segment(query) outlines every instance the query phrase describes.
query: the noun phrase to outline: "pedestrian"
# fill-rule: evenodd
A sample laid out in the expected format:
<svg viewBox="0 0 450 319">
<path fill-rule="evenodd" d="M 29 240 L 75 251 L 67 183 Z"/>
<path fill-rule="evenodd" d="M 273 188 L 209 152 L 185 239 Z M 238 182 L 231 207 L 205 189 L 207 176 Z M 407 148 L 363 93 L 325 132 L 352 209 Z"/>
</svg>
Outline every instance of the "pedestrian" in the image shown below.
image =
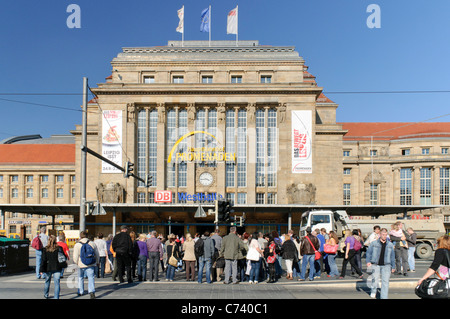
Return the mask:
<svg viewBox="0 0 450 319">
<path fill-rule="evenodd" d="M 131 264 L 131 257 L 133 246 L 132 240 L 128 232 L 128 228 L 126 225 L 122 225 L 120 229 L 120 233 L 113 238 L 112 245 L 113 250 L 116 252 L 117 265 L 118 269 L 119 282 L 122 283 L 124 282 L 124 269 L 126 274 L 128 283 L 132 283 Z"/>
<path fill-rule="evenodd" d="M 285 240 L 283 244 L 281 249 L 282 253 L 282 257 L 286 264 L 287 274 L 286 279 L 291 280 L 293 280 L 293 263 L 297 263 L 298 262 L 297 249 L 294 243 L 291 239 L 291 235 L 285 235 Z"/>
<path fill-rule="evenodd" d="M 358 248 L 358 245 L 361 246 L 359 239 L 358 232 L 356 229 L 352 231 L 352 235 L 347 237 L 345 241 L 345 255 L 342 267 L 341 274 L 339 278 L 342 279 L 345 277 L 347 265 L 350 261 L 350 263 L 353 267 L 358 275 L 359 279 L 363 279 L 363 275 L 361 270 L 356 263 L 355 256 L 356 253 L 355 248 L 359 249 Z"/>
<path fill-rule="evenodd" d="M 159 239 L 161 243 L 161 247 L 163 254 L 163 259 L 160 259 L 160 263 L 161 267 L 163 273 L 167 271 L 167 266 L 165 262 L 166 259 L 167 261 L 167 256 L 166 245 L 167 239 L 164 237 L 159 237 Z"/>
<path fill-rule="evenodd" d="M 130 235 L 132 242 L 132 252 L 130 257 L 131 261 L 131 271 L 132 277 L 133 279 L 137 278 L 136 272 L 137 264 L 139 257 L 139 252 L 140 252 L 138 244 L 138 239 L 136 234 L 133 230 L 132 232 L 131 230 Z"/>
<path fill-rule="evenodd" d="M 435 274 L 442 280 L 448 280 L 450 276 L 450 266 L 449 262 L 450 256 L 450 237 L 447 235 L 443 235 L 437 239 L 437 249 L 436 249 L 433 261 L 429 268 L 421 279 L 417 283 L 418 287 L 426 279 Z"/>
<path fill-rule="evenodd" d="M 367 248 L 371 243 L 371 242 L 375 241 L 380 238 L 380 226 L 376 225 L 373 228 L 373 232 L 369 236 L 365 242 L 364 244 Z"/>
<path fill-rule="evenodd" d="M 230 280 L 230 275 L 232 278 L 233 284 L 238 284 L 237 277 L 237 261 L 238 255 L 240 250 L 244 249 L 245 247 L 243 243 L 239 238 L 236 233 L 236 227 L 232 226 L 234 227 L 230 227 L 230 233 L 223 238 L 222 245 L 220 252 L 219 251 L 220 256 L 224 257 L 225 261 L 225 275 L 224 284 L 228 284 Z"/>
<path fill-rule="evenodd" d="M 58 241 L 57 244 L 62 248 L 67 260 L 71 259 L 70 258 L 70 251 L 67 244 L 65 234 L 63 231 L 59 231 Z M 60 279 L 64 278 L 63 277 L 64 271 L 66 267 L 64 267 L 63 269 L 62 267 Z"/>
<path fill-rule="evenodd" d="M 240 282 L 248 281 L 248 278 L 250 274 L 251 268 L 251 261 L 247 260 L 247 255 L 249 248 L 249 242 L 250 234 L 246 232 L 245 232 L 241 235 L 243 236 L 238 236 L 244 245 L 244 249 L 238 251 L 237 265 L 238 273 L 240 278 Z"/>
<path fill-rule="evenodd" d="M 323 272 L 324 260 L 324 249 L 323 247 L 326 241 L 325 238 L 321 232 L 320 229 L 315 229 L 315 235 L 318 240 L 319 240 L 320 245 L 318 250 L 321 254 L 320 259 L 314 261 L 315 269 L 315 273 L 314 277 L 320 279 L 321 273 Z"/>
<path fill-rule="evenodd" d="M 402 275 L 407 276 L 408 262 L 408 246 L 406 241 L 410 236 L 403 229 L 403 223 L 399 221 L 393 225 L 393 229 L 389 233 L 390 240 L 394 243 L 395 250 L 396 266 L 396 271 L 397 275 Z"/>
<path fill-rule="evenodd" d="M 320 247 L 320 243 L 316 236 L 312 236 L 312 232 L 310 227 L 307 227 L 306 232 L 306 236 L 302 239 L 300 251 L 302 256 L 302 269 L 299 281 L 304 281 L 306 276 L 307 265 L 309 264 L 309 281 L 313 281 L 314 279 L 315 268 L 314 264 L 315 258 L 315 250 L 318 250 Z"/>
<path fill-rule="evenodd" d="M 40 270 L 41 260 L 43 249 L 43 248 L 47 246 L 48 242 L 48 237 L 46 234 L 46 228 L 45 226 L 40 228 L 40 231 L 34 239 L 33 237 L 32 246 L 36 251 L 35 250 L 36 256 L 36 278 L 39 279 L 45 279 L 45 273 L 42 277 Z M 34 245 L 35 242 L 38 245 Z"/>
<path fill-rule="evenodd" d="M 380 235 L 379 239 L 372 241 L 367 250 L 366 255 L 366 260 L 368 269 L 372 269 L 371 282 L 370 281 L 371 295 L 370 293 L 371 298 L 375 298 L 379 282 L 381 278 L 381 284 L 380 299 L 388 299 L 389 284 L 390 276 L 395 270 L 395 257 L 394 246 L 391 242 L 387 240 L 388 233 L 387 229 L 384 228 L 380 230 Z"/>
<path fill-rule="evenodd" d="M 199 264 L 198 269 L 198 283 L 202 283 L 203 275 L 203 269 L 205 268 L 206 283 L 212 283 L 211 278 L 211 272 L 212 260 L 214 256 L 215 249 L 214 242 L 210 237 L 209 231 L 205 231 L 201 238 L 197 242 L 202 241 L 203 249 L 203 254 L 198 255 L 198 260 Z"/>
<path fill-rule="evenodd" d="M 268 274 L 268 267 L 265 258 L 262 256 L 260 259 L 261 266 L 260 268 L 259 281 L 263 281 L 267 278 Z M 262 232 L 258 232 L 258 241 L 261 247 L 261 249 L 264 253 L 264 249 L 267 247 L 268 243 L 266 239 L 264 237 Z"/>
<path fill-rule="evenodd" d="M 359 269 L 362 270 L 362 265 L 361 256 L 364 245 L 364 241 L 362 237 L 362 234 L 360 229 L 356 229 L 358 232 L 358 236 L 354 238 L 361 244 L 355 248 L 355 256 L 355 261 Z M 356 271 L 352 265 L 352 274 L 353 276 Z M 356 249 L 356 248 L 360 248 L 358 249 Z"/>
<path fill-rule="evenodd" d="M 159 265 L 162 260 L 162 269 L 164 272 L 164 264 L 163 259 L 164 255 L 163 246 L 161 240 L 157 236 L 157 231 L 152 231 L 149 238 L 146 242 L 148 255 L 149 259 L 149 281 L 159 281 Z"/>
<path fill-rule="evenodd" d="M 147 261 L 149 258 L 147 247 L 147 238 L 146 234 L 142 233 L 144 234 L 140 234 L 138 239 L 137 244 L 139 251 L 137 266 L 138 280 L 139 282 L 144 281 L 146 281 L 147 267 Z"/>
<path fill-rule="evenodd" d="M 78 267 L 78 296 L 82 296 L 84 293 L 84 278 L 86 274 L 88 281 L 88 291 L 91 299 L 95 299 L 95 268 L 99 261 L 99 255 L 98 250 L 94 243 L 88 239 L 88 235 L 86 231 L 81 231 L 79 241 L 75 244 L 73 252 L 73 261 Z"/>
<path fill-rule="evenodd" d="M 188 233 L 187 235 L 186 233 L 186 238 L 182 246 L 182 249 L 184 253 L 183 260 L 185 262 L 186 268 L 186 281 L 194 281 L 195 279 L 195 269 L 196 259 L 194 247 L 195 243 L 190 233 Z"/>
<path fill-rule="evenodd" d="M 292 237 L 292 240 L 296 247 L 297 259 L 298 259 L 297 262 L 294 262 L 292 267 L 293 271 L 293 277 L 296 278 L 298 277 L 297 281 L 298 280 L 300 279 L 301 269 L 301 261 L 302 257 L 300 253 L 301 243 L 300 239 L 298 235 L 294 234 Z"/>
<path fill-rule="evenodd" d="M 407 239 L 408 249 L 408 257 L 409 271 L 414 272 L 415 272 L 415 255 L 416 247 L 417 235 L 414 231 L 412 227 L 407 227 L 407 232 L 409 236 Z"/>
<path fill-rule="evenodd" d="M 117 265 L 117 261 L 116 254 L 111 245 L 109 251 L 112 254 L 113 258 L 113 266 L 112 277 L 113 281 L 117 281 L 118 270 Z"/>
<path fill-rule="evenodd" d="M 222 281 L 221 280 L 221 276 L 223 273 L 223 266 L 221 267 L 217 267 L 222 265 L 224 265 L 224 263 L 223 258 L 220 262 L 219 259 L 219 253 L 222 243 L 222 237 L 220 236 L 220 232 L 218 228 L 216 228 L 215 232 L 212 237 L 211 237 L 214 242 L 215 246 L 215 251 L 211 274 L 212 278 L 212 281 L 215 277 L 218 282 Z"/>
<path fill-rule="evenodd" d="M 266 283 L 274 283 L 277 281 L 275 265 L 276 257 L 276 246 L 274 241 L 272 237 L 268 237 L 268 246 L 265 248 L 264 252 L 264 256 L 267 262 L 269 270 L 269 279 Z"/>
<path fill-rule="evenodd" d="M 180 259 L 181 261 L 180 254 L 176 241 L 176 237 L 174 234 L 170 234 L 169 236 L 168 234 L 168 239 L 169 243 L 166 244 L 167 258 L 167 266 L 166 281 L 168 281 L 172 282 L 174 278 L 175 272 L 177 265 L 174 265 L 169 263 L 169 261 L 172 256 L 177 260 L 177 264 Z"/>
<path fill-rule="evenodd" d="M 107 251 L 108 255 L 107 255 L 111 265 L 114 263 L 114 258 L 113 254 L 110 249 L 113 237 L 113 235 L 111 234 L 109 234 L 106 241 L 107 247 Z"/>
<path fill-rule="evenodd" d="M 251 238 L 251 240 L 249 244 L 249 249 L 246 256 L 247 260 L 250 260 L 251 266 L 249 279 L 249 283 L 252 284 L 258 284 L 260 268 L 261 266 L 261 257 L 263 257 L 264 256 L 262 248 L 258 240 L 258 232 L 254 232 Z"/>
<path fill-rule="evenodd" d="M 327 277 L 332 277 L 339 276 L 339 272 L 336 263 L 335 259 L 337 255 L 337 250 L 338 246 L 339 240 L 335 232 L 334 231 L 330 231 L 329 236 L 329 238 L 326 242 L 326 244 L 335 248 L 336 252 L 334 253 L 329 252 L 327 253 L 328 257 L 327 258 L 330 269 L 330 271 Z"/>
<path fill-rule="evenodd" d="M 278 232 L 274 230 L 271 234 L 276 246 L 276 258 L 275 266 L 277 279 L 281 278 L 283 272 L 282 267 L 282 258 L 280 254 L 281 252 L 282 241 L 280 237 L 279 236 Z"/>
<path fill-rule="evenodd" d="M 58 254 L 65 254 L 62 247 L 57 244 L 57 240 L 55 236 L 51 235 L 47 241 L 47 246 L 43 248 L 40 269 L 41 277 L 45 272 L 44 298 L 49 299 L 49 290 L 51 282 L 51 278 L 54 277 L 54 299 L 59 299 L 60 293 L 60 282 L 61 272 L 63 268 L 67 267 L 67 262 L 60 263 L 58 259 Z"/>
<path fill-rule="evenodd" d="M 97 247 L 99 254 L 99 265 L 100 265 L 97 272 L 97 278 L 103 278 L 105 277 L 105 273 L 106 259 L 108 254 L 106 241 L 103 238 L 103 233 L 98 233 L 97 238 L 94 242 Z"/>
</svg>

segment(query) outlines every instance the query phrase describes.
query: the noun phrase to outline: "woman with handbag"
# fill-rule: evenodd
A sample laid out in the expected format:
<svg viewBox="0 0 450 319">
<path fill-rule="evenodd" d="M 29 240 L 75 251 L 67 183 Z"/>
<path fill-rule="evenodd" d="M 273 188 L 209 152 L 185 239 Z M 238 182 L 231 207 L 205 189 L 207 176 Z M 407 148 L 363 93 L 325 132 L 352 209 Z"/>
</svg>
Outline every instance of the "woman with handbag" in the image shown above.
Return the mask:
<svg viewBox="0 0 450 319">
<path fill-rule="evenodd" d="M 437 239 L 438 248 L 435 252 L 434 260 L 425 274 L 422 278 L 418 281 L 416 291 L 423 284 L 425 285 L 428 281 L 426 280 L 434 274 L 442 281 L 450 281 L 450 238 L 447 234 Z M 447 293 L 447 298 L 450 297 Z"/>
<path fill-rule="evenodd" d="M 61 273 L 62 269 L 67 267 L 67 258 L 64 253 L 63 248 L 58 245 L 56 237 L 54 235 L 50 235 L 49 237 L 47 246 L 43 250 L 40 268 L 41 277 L 44 272 L 46 275 L 45 279 L 44 292 L 44 296 L 47 300 L 49 297 L 49 290 L 52 276 L 53 276 L 55 285 L 54 299 L 59 299 L 60 291 L 60 281 Z"/>
<path fill-rule="evenodd" d="M 361 270 L 358 266 L 355 258 L 356 252 L 355 245 L 359 245 L 361 248 L 361 245 L 359 241 L 359 235 L 358 230 L 354 229 L 351 236 L 347 237 L 345 241 L 345 255 L 342 267 L 341 275 L 340 275 L 339 279 L 344 279 L 346 272 L 347 268 L 347 264 L 350 262 L 351 265 L 355 270 L 357 274 L 359 279 L 363 279 L 363 274 Z"/>
<path fill-rule="evenodd" d="M 176 237 L 173 233 L 168 236 L 169 243 L 166 244 L 167 258 L 167 264 L 166 281 L 168 281 L 172 282 L 174 278 L 176 268 L 178 267 L 178 261 L 181 260 L 180 254 L 177 243 L 176 242 Z"/>
<path fill-rule="evenodd" d="M 282 246 L 281 252 L 283 260 L 285 260 L 287 274 L 286 279 L 291 280 L 293 280 L 293 264 L 294 262 L 298 262 L 298 258 L 296 252 L 297 249 L 294 243 L 291 239 L 290 235 L 286 234 L 285 236 L 285 240 Z"/>
<path fill-rule="evenodd" d="M 263 257 L 263 252 L 261 249 L 260 243 L 258 241 L 258 232 L 255 232 L 252 236 L 252 237 L 251 241 L 249 245 L 249 249 L 247 255 L 247 260 L 250 260 L 251 264 L 251 267 L 249 279 L 249 283 L 251 284 L 255 283 L 256 284 L 258 283 L 259 273 L 261 265 L 261 257 Z"/>
<path fill-rule="evenodd" d="M 334 277 L 339 275 L 339 272 L 335 260 L 338 248 L 339 239 L 334 231 L 330 231 L 329 236 L 329 238 L 324 246 L 324 252 L 328 255 L 327 260 L 328 258 L 328 262 L 330 269 L 330 273 L 326 276 L 329 277 Z"/>
</svg>

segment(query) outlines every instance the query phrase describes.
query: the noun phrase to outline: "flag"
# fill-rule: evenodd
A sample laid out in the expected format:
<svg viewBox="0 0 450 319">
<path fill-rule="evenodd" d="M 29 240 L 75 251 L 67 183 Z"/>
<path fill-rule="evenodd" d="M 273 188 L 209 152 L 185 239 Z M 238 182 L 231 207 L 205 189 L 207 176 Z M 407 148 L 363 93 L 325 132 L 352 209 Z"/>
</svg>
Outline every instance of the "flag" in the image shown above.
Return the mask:
<svg viewBox="0 0 450 319">
<path fill-rule="evenodd" d="M 201 14 L 201 22 L 200 31 L 203 32 L 210 32 L 210 9 L 209 7 L 205 9 L 204 9 Z"/>
<path fill-rule="evenodd" d="M 177 28 L 176 29 L 177 32 L 184 33 L 184 5 L 182 8 L 177 11 L 179 19 L 179 24 Z"/>
<path fill-rule="evenodd" d="M 227 34 L 237 34 L 238 30 L 238 7 L 236 7 L 228 13 L 227 24 Z"/>
</svg>

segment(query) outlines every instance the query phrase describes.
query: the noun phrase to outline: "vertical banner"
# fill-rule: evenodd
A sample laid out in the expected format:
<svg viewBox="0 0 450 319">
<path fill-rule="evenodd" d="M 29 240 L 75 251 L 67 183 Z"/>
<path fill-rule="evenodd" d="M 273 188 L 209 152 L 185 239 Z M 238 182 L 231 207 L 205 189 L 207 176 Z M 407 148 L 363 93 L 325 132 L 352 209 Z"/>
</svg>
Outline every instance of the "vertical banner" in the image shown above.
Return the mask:
<svg viewBox="0 0 450 319">
<path fill-rule="evenodd" d="M 292 111 L 292 173 L 312 173 L 312 111 L 308 110 L 302 111 Z"/>
<path fill-rule="evenodd" d="M 104 110 L 102 116 L 103 114 L 102 123 L 102 155 L 118 165 L 122 167 L 122 146 L 121 148 L 122 140 L 122 110 Z M 102 162 L 102 173 L 121 173 L 123 172 L 105 162 Z"/>
</svg>

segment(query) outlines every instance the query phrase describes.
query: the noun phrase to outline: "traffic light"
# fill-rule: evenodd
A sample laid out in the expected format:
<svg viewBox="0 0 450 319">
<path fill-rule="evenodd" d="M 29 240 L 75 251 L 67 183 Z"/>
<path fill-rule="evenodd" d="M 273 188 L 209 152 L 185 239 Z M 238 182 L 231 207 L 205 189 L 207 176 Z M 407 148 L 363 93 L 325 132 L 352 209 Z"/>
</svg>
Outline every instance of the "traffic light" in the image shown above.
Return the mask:
<svg viewBox="0 0 450 319">
<path fill-rule="evenodd" d="M 228 201 L 224 203 L 224 212 L 223 221 L 225 222 L 229 222 L 231 218 L 230 214 L 233 213 L 234 213 L 234 209 L 232 209 L 233 205 L 232 206 L 232 202 Z"/>
<path fill-rule="evenodd" d="M 225 209 L 226 207 L 226 202 L 223 200 L 218 200 L 216 206 L 217 207 L 216 210 L 217 218 L 218 222 L 220 222 L 224 220 Z"/>
<path fill-rule="evenodd" d="M 147 177 L 146 187 L 148 187 L 152 186 L 152 175 L 148 174 Z"/>
<path fill-rule="evenodd" d="M 124 175 L 125 178 L 129 178 L 133 173 L 132 174 L 133 170 L 134 164 L 128 161 L 127 160 L 126 165 Z"/>
</svg>

